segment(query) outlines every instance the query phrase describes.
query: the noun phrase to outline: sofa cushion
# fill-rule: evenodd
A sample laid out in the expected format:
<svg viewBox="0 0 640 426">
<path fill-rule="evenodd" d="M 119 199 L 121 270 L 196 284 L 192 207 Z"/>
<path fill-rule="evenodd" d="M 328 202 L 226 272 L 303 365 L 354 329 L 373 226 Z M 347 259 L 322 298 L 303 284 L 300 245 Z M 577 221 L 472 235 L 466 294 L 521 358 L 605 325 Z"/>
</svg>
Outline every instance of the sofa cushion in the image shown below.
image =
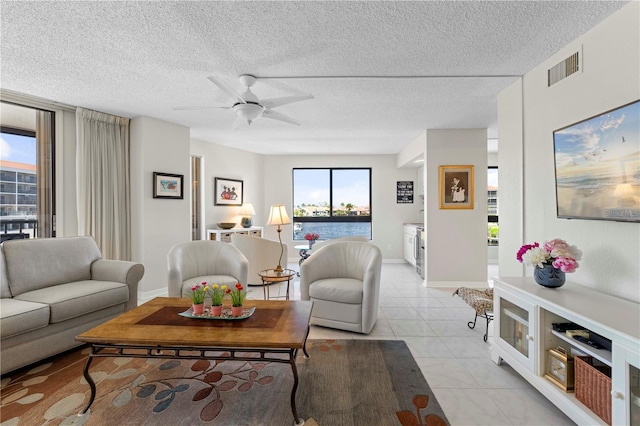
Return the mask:
<svg viewBox="0 0 640 426">
<path fill-rule="evenodd" d="M 49 324 L 50 313 L 49 306 L 45 304 L 19 300 L 8 298 L 4 298 L 0 300 L 0 317 L 1 321 L 0 334 L 0 338 L 3 339 L 45 327 Z"/>
<path fill-rule="evenodd" d="M 23 293 L 13 299 L 49 304 L 50 310 L 50 323 L 57 323 L 95 311 L 127 302 L 129 297 L 129 290 L 127 285 L 115 282 L 87 280 L 63 284 Z"/>
<path fill-rule="evenodd" d="M 92 237 L 66 237 L 64 238 L 46 238 L 4 241 L 3 245 L 10 290 L 14 297 L 23 293 L 52 286 L 59 284 L 91 279 L 90 269 L 92 262 L 101 258 L 100 252 Z"/>
<path fill-rule="evenodd" d="M 309 295 L 311 299 L 337 301 L 348 304 L 362 304 L 363 294 L 363 284 L 360 280 L 349 278 L 333 278 L 318 280 L 312 283 L 309 288 Z"/>
<path fill-rule="evenodd" d="M 3 245 L 0 244 L 0 298 L 8 298 L 12 297 L 8 282 L 8 279 L 6 271 L 6 263 L 3 249 Z"/>
</svg>

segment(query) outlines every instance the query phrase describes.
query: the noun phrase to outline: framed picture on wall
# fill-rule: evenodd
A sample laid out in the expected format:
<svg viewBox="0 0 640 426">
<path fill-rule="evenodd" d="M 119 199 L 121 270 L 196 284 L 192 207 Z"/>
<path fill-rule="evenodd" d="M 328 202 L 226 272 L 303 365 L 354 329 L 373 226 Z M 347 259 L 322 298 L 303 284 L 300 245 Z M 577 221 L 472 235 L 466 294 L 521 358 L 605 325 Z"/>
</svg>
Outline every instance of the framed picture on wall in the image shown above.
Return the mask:
<svg viewBox="0 0 640 426">
<path fill-rule="evenodd" d="M 243 203 L 243 181 L 239 180 L 215 177 L 215 182 L 214 205 L 219 206 L 241 206 Z"/>
<path fill-rule="evenodd" d="M 183 199 L 183 187 L 184 175 L 164 173 L 162 172 L 153 172 L 153 198 L 179 199 Z"/>
<path fill-rule="evenodd" d="M 440 209 L 474 209 L 474 165 L 447 165 L 439 167 L 439 189 Z"/>
</svg>

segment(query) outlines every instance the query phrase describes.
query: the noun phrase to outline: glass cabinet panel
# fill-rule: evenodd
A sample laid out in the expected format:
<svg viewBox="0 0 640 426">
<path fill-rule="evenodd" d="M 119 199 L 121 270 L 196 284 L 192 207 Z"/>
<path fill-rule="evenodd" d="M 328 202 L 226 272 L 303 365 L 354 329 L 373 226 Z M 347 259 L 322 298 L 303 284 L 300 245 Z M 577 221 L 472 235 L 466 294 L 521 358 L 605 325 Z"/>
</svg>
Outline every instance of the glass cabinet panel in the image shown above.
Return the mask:
<svg viewBox="0 0 640 426">
<path fill-rule="evenodd" d="M 529 358 L 529 315 L 528 311 L 516 305 L 505 299 L 500 298 L 500 338 L 524 356 Z"/>
<path fill-rule="evenodd" d="M 629 383 L 630 387 L 629 391 L 630 399 L 629 397 L 630 407 L 630 425 L 640 425 L 640 370 L 637 366 L 629 365 Z"/>
</svg>

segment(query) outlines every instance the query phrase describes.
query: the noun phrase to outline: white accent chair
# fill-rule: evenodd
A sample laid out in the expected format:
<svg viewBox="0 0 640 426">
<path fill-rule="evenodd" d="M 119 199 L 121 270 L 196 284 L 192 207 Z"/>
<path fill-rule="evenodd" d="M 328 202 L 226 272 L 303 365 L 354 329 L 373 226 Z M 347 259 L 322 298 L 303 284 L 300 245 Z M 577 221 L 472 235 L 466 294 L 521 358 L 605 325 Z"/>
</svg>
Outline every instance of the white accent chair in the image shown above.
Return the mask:
<svg viewBox="0 0 640 426">
<path fill-rule="evenodd" d="M 231 244 L 235 247 L 247 258 L 249 266 L 246 285 L 262 285 L 262 280 L 258 273 L 263 270 L 275 268 L 278 264 L 281 252 L 281 247 L 278 241 L 252 236 L 235 233 L 231 235 Z M 285 269 L 288 256 L 288 249 L 287 245 L 283 243 L 282 250 L 282 257 Z"/>
<path fill-rule="evenodd" d="M 317 325 L 366 334 L 370 333 L 377 319 L 381 272 L 382 254 L 378 247 L 368 242 L 344 241 L 326 245 L 313 253 L 301 266 L 300 290 L 302 300 L 310 300 L 314 302 L 310 323 Z"/>
<path fill-rule="evenodd" d="M 315 252 L 324 246 L 338 242 L 350 241 L 365 242 L 369 242 L 369 238 L 364 236 L 347 236 L 322 241 L 316 242 L 313 246 L 313 251 Z"/>
<path fill-rule="evenodd" d="M 206 240 L 191 241 L 177 245 L 171 248 L 167 256 L 168 264 L 168 296 L 173 297 L 189 297 L 193 285 L 203 282 L 232 285 L 238 282 L 246 285 L 248 269 L 248 261 L 238 249 L 230 244 L 225 242 Z"/>
</svg>

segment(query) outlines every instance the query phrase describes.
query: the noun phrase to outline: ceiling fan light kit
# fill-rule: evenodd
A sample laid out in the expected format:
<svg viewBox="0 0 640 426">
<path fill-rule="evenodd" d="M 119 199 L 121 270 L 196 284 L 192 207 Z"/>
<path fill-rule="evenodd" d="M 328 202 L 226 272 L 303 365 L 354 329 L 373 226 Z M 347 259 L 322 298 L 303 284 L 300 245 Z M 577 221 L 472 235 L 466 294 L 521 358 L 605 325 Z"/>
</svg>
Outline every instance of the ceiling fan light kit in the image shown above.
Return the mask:
<svg viewBox="0 0 640 426">
<path fill-rule="evenodd" d="M 241 119 L 245 121 L 250 125 L 253 121 L 261 117 L 265 108 L 260 105 L 252 102 L 248 102 L 246 103 L 239 103 L 235 104 L 232 108 Z"/>
<path fill-rule="evenodd" d="M 207 109 L 212 108 L 233 109 L 237 116 L 235 128 L 239 121 L 246 122 L 249 126 L 254 121 L 262 117 L 268 118 L 281 121 L 295 125 L 301 125 L 298 121 L 290 117 L 275 111 L 272 108 L 309 99 L 313 99 L 313 95 L 288 96 L 284 97 L 261 100 L 251 91 L 251 87 L 257 82 L 257 77 L 247 74 L 239 75 L 239 81 L 246 89 L 242 94 L 238 94 L 232 87 L 219 78 L 214 76 L 207 77 L 209 80 L 231 97 L 234 101 L 233 106 L 205 107 L 191 107 L 173 108 L 180 110 Z"/>
</svg>

